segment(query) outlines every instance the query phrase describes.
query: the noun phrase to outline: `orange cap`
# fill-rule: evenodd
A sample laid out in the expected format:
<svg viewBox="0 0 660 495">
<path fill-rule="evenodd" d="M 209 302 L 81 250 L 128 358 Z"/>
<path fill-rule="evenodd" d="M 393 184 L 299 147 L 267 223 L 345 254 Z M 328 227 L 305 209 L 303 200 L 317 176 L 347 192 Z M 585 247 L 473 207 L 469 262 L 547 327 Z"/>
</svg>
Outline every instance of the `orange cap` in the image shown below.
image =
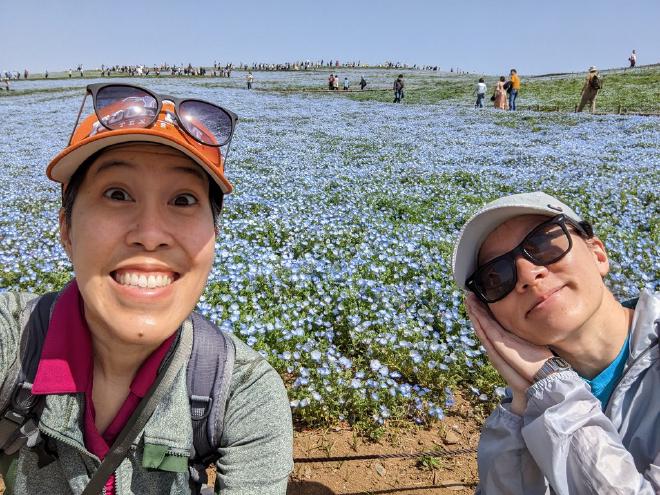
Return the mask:
<svg viewBox="0 0 660 495">
<path fill-rule="evenodd" d="M 109 130 L 100 123 L 95 113 L 83 120 L 74 132 L 70 145 L 53 158 L 46 170 L 47 176 L 53 181 L 66 184 L 77 169 L 85 160 L 98 151 L 113 145 L 130 142 L 141 142 L 158 143 L 177 149 L 199 164 L 220 187 L 224 194 L 232 193 L 233 187 L 224 174 L 224 160 L 219 147 L 207 146 L 195 140 L 184 130 L 180 128 L 174 113 L 174 104 L 165 101 L 156 121 L 147 128 L 131 127 Z M 199 129 L 209 136 L 212 134 Z"/>
</svg>

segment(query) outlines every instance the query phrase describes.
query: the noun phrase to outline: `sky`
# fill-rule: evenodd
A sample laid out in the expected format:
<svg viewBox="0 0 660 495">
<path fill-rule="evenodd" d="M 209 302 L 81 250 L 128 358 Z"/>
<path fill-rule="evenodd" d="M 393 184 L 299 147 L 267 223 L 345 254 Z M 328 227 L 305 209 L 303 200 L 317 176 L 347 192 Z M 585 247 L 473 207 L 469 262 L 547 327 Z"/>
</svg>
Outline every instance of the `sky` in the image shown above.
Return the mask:
<svg viewBox="0 0 660 495">
<path fill-rule="evenodd" d="M 273 63 L 300 60 L 338 60 L 375 64 L 387 61 L 452 68 L 493 75 L 502 74 L 515 67 L 522 75 L 570 71 L 582 71 L 592 65 L 602 68 L 625 66 L 632 49 L 637 49 L 638 64 L 660 63 L 660 0 L 508 0 L 500 2 L 476 0 L 243 0 L 236 2 L 210 0 L 0 0 L 0 70 L 59 71 L 82 64 L 86 68 L 96 68 L 102 65 L 173 64 L 211 65 L 216 61 L 223 63 Z"/>
</svg>

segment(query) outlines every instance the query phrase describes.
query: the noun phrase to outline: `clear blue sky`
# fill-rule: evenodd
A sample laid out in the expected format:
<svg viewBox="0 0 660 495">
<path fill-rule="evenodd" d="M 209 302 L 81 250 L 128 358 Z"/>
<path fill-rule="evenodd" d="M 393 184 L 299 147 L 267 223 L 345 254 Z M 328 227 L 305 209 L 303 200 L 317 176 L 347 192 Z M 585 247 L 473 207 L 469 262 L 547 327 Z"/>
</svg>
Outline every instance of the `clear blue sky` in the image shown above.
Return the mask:
<svg viewBox="0 0 660 495">
<path fill-rule="evenodd" d="M 214 61 L 242 63 L 330 59 L 379 63 L 386 60 L 437 65 L 444 69 L 457 66 L 472 72 L 502 74 L 514 66 L 523 74 L 583 70 L 592 65 L 604 68 L 625 65 L 632 48 L 637 49 L 639 64 L 660 62 L 660 0 L 509 0 L 500 2 L 476 0 L 243 0 L 235 2 L 206 0 L 0 0 L 0 70 L 56 71 L 82 64 L 87 68 L 118 64 L 192 63 L 210 65 Z"/>
</svg>

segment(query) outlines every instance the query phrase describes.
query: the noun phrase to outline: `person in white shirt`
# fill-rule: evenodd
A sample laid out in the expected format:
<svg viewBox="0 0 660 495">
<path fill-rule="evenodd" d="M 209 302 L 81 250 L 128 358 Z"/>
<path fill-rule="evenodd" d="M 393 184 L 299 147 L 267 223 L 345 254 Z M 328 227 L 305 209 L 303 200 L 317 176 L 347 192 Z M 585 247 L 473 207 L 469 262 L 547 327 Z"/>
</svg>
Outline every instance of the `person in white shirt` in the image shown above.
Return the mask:
<svg viewBox="0 0 660 495">
<path fill-rule="evenodd" d="M 475 108 L 483 108 L 483 102 L 485 95 L 487 91 L 487 87 L 485 83 L 483 78 L 480 78 L 476 86 L 475 91 L 477 98 L 475 105 Z"/>
</svg>

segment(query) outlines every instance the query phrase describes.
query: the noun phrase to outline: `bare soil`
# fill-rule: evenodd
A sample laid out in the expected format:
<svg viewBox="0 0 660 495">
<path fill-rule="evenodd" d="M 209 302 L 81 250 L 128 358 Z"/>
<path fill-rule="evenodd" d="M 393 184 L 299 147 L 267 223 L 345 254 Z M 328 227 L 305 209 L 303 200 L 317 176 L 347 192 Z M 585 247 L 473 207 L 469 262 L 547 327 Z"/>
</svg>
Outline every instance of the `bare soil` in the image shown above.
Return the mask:
<svg viewBox="0 0 660 495">
<path fill-rule="evenodd" d="M 311 458 L 346 457 L 373 454 L 394 454 L 477 448 L 482 418 L 474 414 L 470 405 L 466 401 L 457 400 L 457 404 L 448 414 L 446 419 L 427 429 L 409 425 L 390 425 L 378 443 L 359 438 L 351 428 L 335 428 L 327 430 L 314 430 L 302 429 L 294 433 L 294 458 L 296 462 L 286 495 L 373 495 L 390 494 L 413 495 L 472 494 L 478 482 L 475 452 L 451 457 L 426 457 L 407 459 L 341 460 L 328 462 L 303 463 L 299 460 Z"/>
</svg>

